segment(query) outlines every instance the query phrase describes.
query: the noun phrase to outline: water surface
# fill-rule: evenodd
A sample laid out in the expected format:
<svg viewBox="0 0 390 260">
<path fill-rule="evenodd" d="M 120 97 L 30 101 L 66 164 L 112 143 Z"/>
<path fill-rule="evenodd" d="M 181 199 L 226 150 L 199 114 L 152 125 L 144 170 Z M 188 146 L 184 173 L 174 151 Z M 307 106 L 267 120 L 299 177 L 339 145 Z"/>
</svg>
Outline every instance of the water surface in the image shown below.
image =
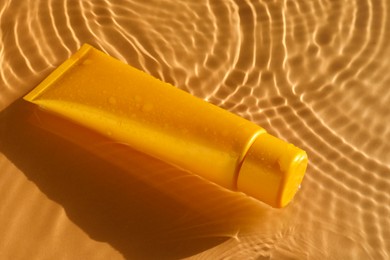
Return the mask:
<svg viewBox="0 0 390 260">
<path fill-rule="evenodd" d="M 390 101 L 390 44 L 389 3 L 385 0 L 315 1 L 235 1 L 231 0 L 209 1 L 81 1 L 3 0 L 0 5 L 0 142 L 0 259 L 150 259 L 162 258 L 219 259 L 388 259 L 390 250 Z M 34 87 L 85 42 L 89 43 L 117 58 L 195 95 L 259 124 L 273 134 L 306 149 L 310 158 L 310 165 L 300 191 L 290 206 L 282 210 L 274 210 L 241 194 L 230 193 L 186 173 L 134 152 L 128 161 L 133 168 L 133 177 L 125 177 L 121 170 L 62 140 L 31 126 L 23 120 L 24 111 L 18 99 Z M 153 181 L 134 177 L 147 172 Z"/>
</svg>

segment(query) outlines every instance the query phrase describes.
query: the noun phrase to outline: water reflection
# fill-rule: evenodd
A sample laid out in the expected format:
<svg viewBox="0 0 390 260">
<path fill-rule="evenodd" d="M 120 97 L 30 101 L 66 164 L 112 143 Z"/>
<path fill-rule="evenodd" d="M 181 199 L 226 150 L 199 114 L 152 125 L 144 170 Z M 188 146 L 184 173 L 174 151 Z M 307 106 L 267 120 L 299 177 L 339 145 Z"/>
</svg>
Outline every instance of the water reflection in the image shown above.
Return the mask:
<svg viewBox="0 0 390 260">
<path fill-rule="evenodd" d="M 301 190 L 291 206 L 277 213 L 264 213 L 265 225 L 249 221 L 258 215 L 252 212 L 230 222 L 235 228 L 219 232 L 187 234 L 206 237 L 216 235 L 224 238 L 193 251 L 189 254 L 200 253 L 195 258 L 306 258 L 364 258 L 385 259 L 389 249 L 390 234 L 387 230 L 390 198 L 387 192 L 389 188 L 390 160 L 389 93 L 386 89 L 390 82 L 389 71 L 389 8 L 386 0 L 322 1 L 236 1 L 231 0 L 184 2 L 166 0 L 144 2 L 132 0 L 119 3 L 112 1 L 35 1 L 7 0 L 0 5 L 0 99 L 2 143 L 0 188 L 0 196 L 3 200 L 0 209 L 9 213 L 0 218 L 0 223 L 9 226 L 6 245 L 15 244 L 24 235 L 31 250 L 45 245 L 33 241 L 32 236 L 47 236 L 48 241 L 58 235 L 66 241 L 66 233 L 58 232 L 58 228 L 70 227 L 72 221 L 92 237 L 78 235 L 78 246 L 69 246 L 75 252 L 83 248 L 86 256 L 97 254 L 121 258 L 116 251 L 102 244 L 93 244 L 90 240 L 98 240 L 87 227 L 69 214 L 69 204 L 56 197 L 57 193 L 41 183 L 48 177 L 55 188 L 61 186 L 48 174 L 42 179 L 35 173 L 46 163 L 36 154 L 30 158 L 28 152 L 34 155 L 34 149 L 45 155 L 49 153 L 20 129 L 29 129 L 26 125 L 10 124 L 4 115 L 10 104 L 31 89 L 84 42 L 88 42 L 118 58 L 182 89 L 260 124 L 270 132 L 307 150 L 312 161 Z M 42 220 L 59 226 L 42 233 L 43 223 L 30 236 L 19 227 L 33 225 L 28 219 L 37 220 L 33 216 L 38 211 Z M 222 212 L 230 214 L 241 210 L 239 205 L 249 203 L 251 209 L 258 208 L 240 196 L 239 203 L 230 202 L 226 199 Z M 188 217 L 180 228 L 196 230 L 200 223 L 212 228 L 218 226 L 214 220 L 193 221 Z M 20 250 L 16 247 L 2 245 L 0 249 L 7 257 Z M 72 171 L 79 173 L 88 166 L 73 165 Z M 143 195 L 154 192 L 146 188 L 136 191 Z M 124 248 L 111 245 L 125 255 Z M 45 195 L 60 205 L 50 204 Z M 162 230 L 154 226 L 157 238 Z M 80 205 L 72 214 L 83 211 Z M 61 206 L 68 212 L 61 216 Z M 104 235 L 104 242 L 113 242 Z M 89 155 L 78 151 L 83 158 Z M 146 212 L 153 215 L 151 206 Z M 225 219 L 224 214 L 216 215 Z M 139 243 L 135 238 L 131 243 Z"/>
</svg>

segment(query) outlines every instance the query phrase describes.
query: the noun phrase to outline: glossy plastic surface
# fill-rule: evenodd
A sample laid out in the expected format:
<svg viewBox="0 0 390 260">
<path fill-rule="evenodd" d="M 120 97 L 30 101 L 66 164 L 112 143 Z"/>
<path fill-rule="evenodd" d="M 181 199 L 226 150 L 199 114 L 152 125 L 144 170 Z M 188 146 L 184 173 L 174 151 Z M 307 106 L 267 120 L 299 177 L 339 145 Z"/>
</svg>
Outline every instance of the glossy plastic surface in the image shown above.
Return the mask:
<svg viewBox="0 0 390 260">
<path fill-rule="evenodd" d="M 82 48 L 60 66 L 24 99 L 36 104 L 41 108 L 51 112 L 64 119 L 83 126 L 107 137 L 114 141 L 123 143 L 137 150 L 194 173 L 226 188 L 244 192 L 274 207 L 283 207 L 291 201 L 301 182 L 306 169 L 307 157 L 305 152 L 294 146 L 267 134 L 264 129 L 251 122 L 189 94 L 119 61 L 101 52 L 86 43 Z"/>
</svg>

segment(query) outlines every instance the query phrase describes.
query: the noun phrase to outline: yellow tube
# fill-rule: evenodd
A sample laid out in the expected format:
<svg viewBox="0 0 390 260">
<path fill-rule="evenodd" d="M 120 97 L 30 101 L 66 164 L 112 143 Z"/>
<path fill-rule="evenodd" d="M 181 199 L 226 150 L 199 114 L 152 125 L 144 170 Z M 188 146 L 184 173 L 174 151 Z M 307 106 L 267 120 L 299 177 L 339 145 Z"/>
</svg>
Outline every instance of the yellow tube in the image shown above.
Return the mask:
<svg viewBox="0 0 390 260">
<path fill-rule="evenodd" d="M 64 119 L 85 127 L 105 136 L 114 141 L 125 143 L 135 149 L 169 163 L 188 170 L 228 189 L 241 191 L 274 207 L 283 207 L 289 203 L 298 189 L 304 175 L 308 160 L 304 151 L 266 133 L 264 129 L 253 123 L 187 93 L 117 60 L 85 44 L 81 49 L 61 65 L 31 92 L 23 98 Z"/>
</svg>

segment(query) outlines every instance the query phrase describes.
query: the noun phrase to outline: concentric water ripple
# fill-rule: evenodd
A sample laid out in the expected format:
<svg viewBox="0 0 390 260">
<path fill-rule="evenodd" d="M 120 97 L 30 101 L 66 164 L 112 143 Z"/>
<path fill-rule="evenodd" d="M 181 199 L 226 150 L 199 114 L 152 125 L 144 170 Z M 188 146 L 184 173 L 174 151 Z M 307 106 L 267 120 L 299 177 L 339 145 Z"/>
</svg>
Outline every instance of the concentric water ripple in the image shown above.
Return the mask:
<svg viewBox="0 0 390 260">
<path fill-rule="evenodd" d="M 226 0 L 178 1 L 166 0 L 140 1 L 4 0 L 0 5 L 0 109 L 0 170 L 0 259 L 26 258 L 33 259 L 52 258 L 69 259 L 80 254 L 85 258 L 120 259 L 141 255 L 147 258 L 147 239 L 162 240 L 158 250 L 171 249 L 170 243 L 179 243 L 182 247 L 169 257 L 191 257 L 195 259 L 389 259 L 390 249 L 390 90 L 390 44 L 389 4 L 386 0 L 316 1 L 240 1 Z M 146 221 L 139 217 L 140 227 L 155 227 L 149 230 L 133 232 L 143 237 L 116 236 L 92 232 L 88 225 L 72 215 L 72 208 L 50 188 L 50 175 L 42 177 L 42 172 L 48 172 L 66 162 L 51 163 L 52 168 L 32 163 L 28 152 L 39 148 L 39 143 L 28 143 L 29 134 L 17 128 L 24 124 L 12 122 L 19 116 L 11 104 L 30 90 L 58 65 L 85 42 L 184 90 L 257 123 L 272 133 L 305 149 L 310 156 L 310 165 L 301 190 L 289 208 L 279 211 L 268 208 L 241 195 L 216 192 L 215 187 L 188 181 L 188 175 L 167 180 L 160 185 L 174 197 L 193 189 L 193 194 L 180 199 L 184 205 L 202 199 L 204 208 L 192 206 L 188 213 L 166 215 L 161 219 L 178 218 L 171 223 L 159 228 L 158 219 L 148 216 Z M 143 252 L 130 255 L 123 245 L 134 244 L 133 250 Z M 155 178 L 160 178 L 173 169 L 156 170 Z M 134 192 L 133 196 L 145 196 L 144 192 Z M 191 215 L 193 208 L 201 215 Z M 187 244 L 182 241 L 198 241 Z"/>
</svg>

